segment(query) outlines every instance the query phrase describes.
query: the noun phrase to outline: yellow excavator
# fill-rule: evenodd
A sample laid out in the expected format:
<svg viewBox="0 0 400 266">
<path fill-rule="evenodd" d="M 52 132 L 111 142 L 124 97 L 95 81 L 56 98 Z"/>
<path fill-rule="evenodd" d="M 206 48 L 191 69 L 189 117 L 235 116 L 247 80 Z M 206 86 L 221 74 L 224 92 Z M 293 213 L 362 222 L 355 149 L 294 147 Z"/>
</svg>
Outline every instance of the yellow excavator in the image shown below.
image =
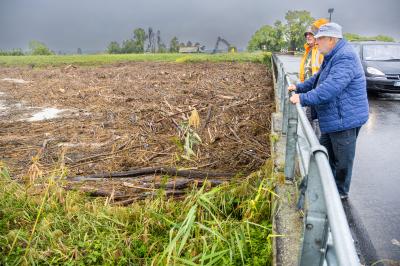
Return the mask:
<svg viewBox="0 0 400 266">
<path fill-rule="evenodd" d="M 231 45 L 229 42 L 224 39 L 220 37 L 218 37 L 214 50 L 212 52 L 213 54 L 218 52 L 218 47 L 221 42 L 225 44 L 228 48 L 228 52 L 231 53 L 235 53 L 237 52 L 237 48 L 236 47 Z"/>
</svg>

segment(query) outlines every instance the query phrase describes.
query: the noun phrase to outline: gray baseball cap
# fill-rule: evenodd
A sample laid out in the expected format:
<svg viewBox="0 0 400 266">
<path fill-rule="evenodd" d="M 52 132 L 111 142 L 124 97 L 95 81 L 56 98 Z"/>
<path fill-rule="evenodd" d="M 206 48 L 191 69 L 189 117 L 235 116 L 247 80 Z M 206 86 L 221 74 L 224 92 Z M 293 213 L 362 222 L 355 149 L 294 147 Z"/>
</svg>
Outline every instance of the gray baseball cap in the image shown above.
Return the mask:
<svg viewBox="0 0 400 266">
<path fill-rule="evenodd" d="M 342 28 L 339 24 L 331 22 L 330 22 L 320 27 L 318 32 L 315 36 L 315 38 L 326 37 L 332 37 L 339 38 L 343 38 L 342 32 Z"/>
<path fill-rule="evenodd" d="M 305 38 L 307 35 L 307 33 L 312 33 L 310 34 L 315 35 L 315 31 L 314 33 L 311 26 L 308 26 L 305 32 L 304 33 Z"/>
</svg>

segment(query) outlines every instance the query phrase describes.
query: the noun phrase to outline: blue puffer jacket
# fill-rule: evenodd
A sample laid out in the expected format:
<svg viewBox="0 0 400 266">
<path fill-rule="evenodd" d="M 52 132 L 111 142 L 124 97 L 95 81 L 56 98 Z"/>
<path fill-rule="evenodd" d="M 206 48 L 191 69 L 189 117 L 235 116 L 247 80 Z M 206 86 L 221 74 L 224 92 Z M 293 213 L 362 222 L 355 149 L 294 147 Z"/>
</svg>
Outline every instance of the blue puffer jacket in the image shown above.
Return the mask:
<svg viewBox="0 0 400 266">
<path fill-rule="evenodd" d="M 316 110 L 319 121 L 320 128 L 322 133 L 336 132 L 361 126 L 368 120 L 369 110 L 366 88 L 366 81 L 364 72 L 359 58 L 352 46 L 343 39 L 339 41 L 331 52 L 325 55 L 323 63 L 318 73 L 317 73 L 303 83 L 298 83 L 296 92 L 300 94 L 300 101 L 303 106 L 314 106 Z"/>
</svg>

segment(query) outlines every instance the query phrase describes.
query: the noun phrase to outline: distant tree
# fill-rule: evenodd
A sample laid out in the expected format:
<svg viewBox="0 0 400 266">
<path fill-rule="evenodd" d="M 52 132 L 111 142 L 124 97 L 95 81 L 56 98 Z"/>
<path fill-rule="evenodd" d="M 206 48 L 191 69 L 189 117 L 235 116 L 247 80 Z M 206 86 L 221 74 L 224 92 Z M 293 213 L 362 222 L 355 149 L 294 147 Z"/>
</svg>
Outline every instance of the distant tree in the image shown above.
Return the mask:
<svg viewBox="0 0 400 266">
<path fill-rule="evenodd" d="M 250 51 L 260 50 L 279 51 L 287 48 L 292 51 L 298 50 L 302 50 L 305 42 L 304 37 L 304 33 L 306 29 L 314 20 L 308 11 L 288 11 L 285 16 L 286 24 L 284 24 L 279 20 L 276 21 L 273 26 L 269 25 L 262 26 L 259 30 L 256 31 L 249 41 L 247 49 Z"/>
<path fill-rule="evenodd" d="M 0 50 L 0 56 L 20 56 L 24 55 L 24 53 L 21 48 L 16 48 L 15 50 L 15 48 L 10 51 L 4 51 Z"/>
<path fill-rule="evenodd" d="M 179 45 L 179 47 L 186 47 L 185 43 L 181 42 Z"/>
<path fill-rule="evenodd" d="M 82 54 L 82 49 L 80 48 L 77 49 L 77 54 Z"/>
<path fill-rule="evenodd" d="M 287 43 L 284 37 L 285 27 L 280 20 L 275 22 L 275 27 L 266 25 L 257 30 L 251 38 L 248 44 L 247 48 L 249 51 L 264 50 L 270 51 L 274 52 L 279 51 L 283 48 L 286 47 Z"/>
<path fill-rule="evenodd" d="M 152 28 L 150 26 L 148 29 L 147 40 L 148 38 L 148 45 L 146 51 L 148 52 L 155 53 L 155 41 L 154 32 Z"/>
<path fill-rule="evenodd" d="M 253 51 L 260 50 L 277 51 L 273 44 L 275 41 L 275 30 L 272 26 L 268 25 L 265 25 L 255 32 L 249 41 L 247 49 L 252 52 Z"/>
<path fill-rule="evenodd" d="M 124 40 L 121 47 L 121 53 L 135 53 L 136 51 L 135 41 L 131 39 L 127 39 L 129 40 Z"/>
<path fill-rule="evenodd" d="M 179 51 L 179 42 L 177 37 L 175 36 L 171 39 L 170 44 L 169 52 L 174 53 L 180 52 Z"/>
<path fill-rule="evenodd" d="M 160 30 L 157 30 L 156 39 L 157 47 L 157 51 L 159 51 L 160 47 L 160 46 L 162 43 L 161 39 L 161 35 Z"/>
<path fill-rule="evenodd" d="M 114 41 L 113 41 L 108 45 L 107 49 L 107 53 L 112 54 L 116 54 L 121 53 L 121 48 L 118 42 Z"/>
<path fill-rule="evenodd" d="M 303 35 L 307 27 L 312 24 L 314 18 L 312 18 L 309 11 L 288 11 L 285 16 L 286 22 L 287 20 L 286 30 L 285 34 L 289 44 L 289 49 L 292 51 L 303 49 L 304 44 L 305 40 Z"/>
<path fill-rule="evenodd" d="M 192 47 L 192 42 L 190 40 L 186 43 L 186 47 Z"/>
<path fill-rule="evenodd" d="M 344 33 L 343 36 L 344 34 L 344 38 L 350 41 L 362 41 L 368 39 L 365 37 L 363 37 L 357 34 L 351 33 Z"/>
<path fill-rule="evenodd" d="M 390 37 L 391 36 L 379 35 L 370 37 L 358 35 L 359 34 L 349 33 L 345 33 L 343 37 L 350 41 L 361 41 L 372 40 L 390 42 L 395 42 L 394 38 Z"/>
<path fill-rule="evenodd" d="M 138 53 L 142 53 L 144 52 L 145 42 L 147 38 L 146 34 L 144 29 L 140 28 L 136 28 L 134 31 L 134 38 L 135 52 Z"/>
<path fill-rule="evenodd" d="M 160 30 L 158 30 L 157 33 L 157 52 L 159 53 L 163 53 L 167 52 L 167 50 L 166 45 L 162 42 Z"/>
<path fill-rule="evenodd" d="M 158 49 L 157 52 L 160 53 L 164 53 L 168 52 L 167 46 L 162 42 L 158 45 Z"/>
<path fill-rule="evenodd" d="M 382 35 L 378 35 L 374 37 L 377 41 L 393 42 L 395 42 L 395 39 L 393 37 Z"/>
<path fill-rule="evenodd" d="M 280 50 L 283 48 L 287 48 L 287 44 L 288 44 L 285 34 L 287 26 L 280 21 L 281 20 L 276 20 L 274 24 L 275 32 L 276 43 L 275 44 L 278 49 L 279 46 Z M 303 34 L 302 36 L 304 36 Z"/>
<path fill-rule="evenodd" d="M 49 55 L 54 54 L 45 44 L 34 40 L 29 43 L 29 48 L 31 52 L 32 55 Z"/>
<path fill-rule="evenodd" d="M 12 49 L 10 53 L 10 55 L 15 56 L 20 56 L 24 55 L 24 53 L 21 48 L 15 48 L 17 49 Z"/>
</svg>

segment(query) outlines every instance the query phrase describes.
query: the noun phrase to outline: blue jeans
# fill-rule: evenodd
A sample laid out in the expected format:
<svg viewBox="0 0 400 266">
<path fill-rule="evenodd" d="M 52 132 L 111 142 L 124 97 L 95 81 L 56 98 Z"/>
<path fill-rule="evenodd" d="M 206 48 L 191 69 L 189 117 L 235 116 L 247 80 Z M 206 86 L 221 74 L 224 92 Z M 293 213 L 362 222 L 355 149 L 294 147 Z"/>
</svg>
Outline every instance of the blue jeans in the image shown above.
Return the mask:
<svg viewBox="0 0 400 266">
<path fill-rule="evenodd" d="M 354 128 L 342 131 L 329 133 L 322 133 L 320 139 L 320 143 L 328 150 L 329 161 L 339 194 L 342 195 L 348 195 L 350 187 L 354 157 L 355 157 L 356 141 L 359 131 L 361 127 L 356 127 L 358 128 Z"/>
</svg>

